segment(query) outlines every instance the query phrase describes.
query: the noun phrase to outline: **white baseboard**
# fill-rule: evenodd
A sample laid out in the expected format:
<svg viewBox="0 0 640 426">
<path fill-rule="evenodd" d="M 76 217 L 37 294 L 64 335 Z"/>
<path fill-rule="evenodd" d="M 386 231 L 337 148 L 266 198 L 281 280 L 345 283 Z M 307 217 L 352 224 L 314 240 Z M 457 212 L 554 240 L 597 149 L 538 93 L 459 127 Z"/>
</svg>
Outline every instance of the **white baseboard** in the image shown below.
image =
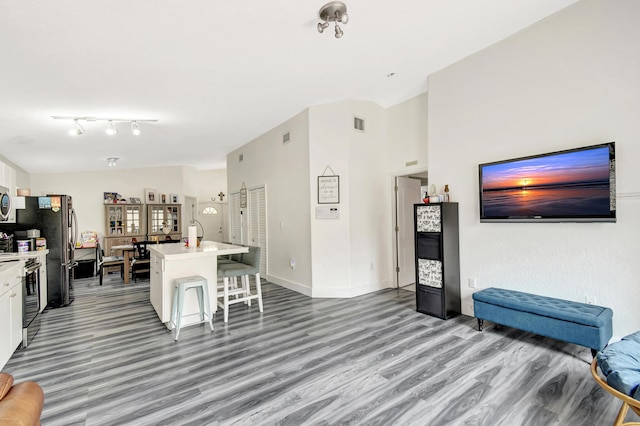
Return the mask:
<svg viewBox="0 0 640 426">
<path fill-rule="evenodd" d="M 294 282 L 278 277 L 271 275 L 266 276 L 266 280 L 273 283 L 304 295 L 307 296 L 312 297 L 312 289 L 307 286 Z"/>
<path fill-rule="evenodd" d="M 346 288 L 340 287 L 327 288 L 327 287 L 316 289 L 269 274 L 265 280 L 310 297 L 317 298 L 351 298 L 388 288 L 387 282 L 375 284 L 371 284 L 355 287 L 350 287 Z"/>
</svg>

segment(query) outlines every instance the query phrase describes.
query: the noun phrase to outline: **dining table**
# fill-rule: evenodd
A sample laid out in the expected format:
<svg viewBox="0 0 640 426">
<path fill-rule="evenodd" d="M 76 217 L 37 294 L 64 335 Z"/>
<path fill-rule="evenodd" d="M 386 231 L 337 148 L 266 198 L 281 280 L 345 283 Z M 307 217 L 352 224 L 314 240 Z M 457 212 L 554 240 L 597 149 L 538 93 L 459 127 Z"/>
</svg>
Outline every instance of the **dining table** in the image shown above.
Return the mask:
<svg viewBox="0 0 640 426">
<path fill-rule="evenodd" d="M 130 281 L 131 259 L 133 256 L 134 250 L 135 248 L 133 244 L 126 244 L 122 245 L 111 246 L 111 250 L 117 252 L 122 251 L 124 259 L 123 273 L 124 275 L 123 279 L 125 284 L 128 284 Z"/>
</svg>

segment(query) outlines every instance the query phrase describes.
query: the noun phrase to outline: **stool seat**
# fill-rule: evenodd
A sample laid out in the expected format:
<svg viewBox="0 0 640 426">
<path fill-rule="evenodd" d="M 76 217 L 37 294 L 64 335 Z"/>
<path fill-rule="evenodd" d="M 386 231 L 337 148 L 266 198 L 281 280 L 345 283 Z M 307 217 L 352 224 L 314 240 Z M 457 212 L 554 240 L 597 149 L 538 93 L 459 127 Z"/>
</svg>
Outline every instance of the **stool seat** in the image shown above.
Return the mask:
<svg viewBox="0 0 640 426">
<path fill-rule="evenodd" d="M 180 331 L 182 327 L 182 323 L 184 302 L 186 292 L 190 289 L 196 289 L 197 293 L 199 307 L 200 323 L 208 322 L 212 331 L 214 330 L 209 296 L 207 278 L 197 275 L 179 278 L 174 280 L 174 294 L 171 321 L 176 330 L 175 340 L 178 340 Z"/>
</svg>

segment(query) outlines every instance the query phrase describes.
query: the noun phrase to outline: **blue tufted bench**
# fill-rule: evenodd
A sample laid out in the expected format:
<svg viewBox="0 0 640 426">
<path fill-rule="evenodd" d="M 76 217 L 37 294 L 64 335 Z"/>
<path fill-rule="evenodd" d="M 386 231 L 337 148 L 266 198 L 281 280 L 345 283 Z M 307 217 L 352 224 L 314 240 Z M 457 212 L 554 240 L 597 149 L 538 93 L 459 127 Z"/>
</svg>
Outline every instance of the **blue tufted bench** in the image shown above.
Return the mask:
<svg viewBox="0 0 640 426">
<path fill-rule="evenodd" d="M 560 340 L 591 348 L 593 356 L 607 345 L 612 336 L 612 310 L 604 307 L 499 288 L 487 288 L 473 294 L 475 316 L 478 321 L 478 327 L 481 332 L 485 320 Z"/>
</svg>

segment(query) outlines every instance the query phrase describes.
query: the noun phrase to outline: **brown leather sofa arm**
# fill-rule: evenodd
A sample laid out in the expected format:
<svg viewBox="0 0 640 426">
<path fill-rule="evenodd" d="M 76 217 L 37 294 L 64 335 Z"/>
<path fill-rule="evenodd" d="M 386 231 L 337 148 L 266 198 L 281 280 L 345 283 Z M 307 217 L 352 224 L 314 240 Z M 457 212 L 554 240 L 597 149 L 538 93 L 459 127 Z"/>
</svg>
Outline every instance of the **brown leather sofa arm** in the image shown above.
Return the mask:
<svg viewBox="0 0 640 426">
<path fill-rule="evenodd" d="M 42 388 L 36 382 L 26 382 L 10 386 L 13 382 L 13 377 L 5 373 L 0 373 L 0 425 L 13 426 L 35 426 L 40 425 L 40 419 L 44 402 L 44 394 Z"/>
</svg>

